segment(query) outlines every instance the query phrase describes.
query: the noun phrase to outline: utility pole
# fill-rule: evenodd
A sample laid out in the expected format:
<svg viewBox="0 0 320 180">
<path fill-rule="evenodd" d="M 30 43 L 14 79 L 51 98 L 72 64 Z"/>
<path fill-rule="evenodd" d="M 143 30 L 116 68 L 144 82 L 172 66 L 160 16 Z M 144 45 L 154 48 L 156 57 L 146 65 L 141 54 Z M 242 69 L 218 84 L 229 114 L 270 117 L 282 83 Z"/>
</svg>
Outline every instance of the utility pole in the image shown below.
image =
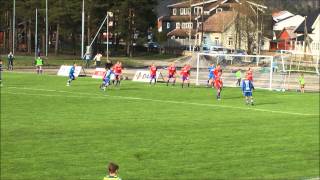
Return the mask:
<svg viewBox="0 0 320 180">
<path fill-rule="evenodd" d="M 13 44 L 12 49 L 12 53 L 15 54 L 15 23 L 16 25 L 15 20 L 16 16 L 15 12 L 16 8 L 15 0 L 13 0 L 13 31 L 12 35 L 13 39 L 12 46 Z"/>
<path fill-rule="evenodd" d="M 46 0 L 46 48 L 45 46 L 46 50 L 46 54 L 45 52 L 46 57 L 48 57 L 48 0 Z"/>
<path fill-rule="evenodd" d="M 81 43 L 81 58 L 85 57 L 84 56 L 84 22 L 85 24 L 84 20 L 85 22 L 84 16 L 85 18 L 84 7 L 84 0 L 82 2 L 82 28 Z"/>
</svg>

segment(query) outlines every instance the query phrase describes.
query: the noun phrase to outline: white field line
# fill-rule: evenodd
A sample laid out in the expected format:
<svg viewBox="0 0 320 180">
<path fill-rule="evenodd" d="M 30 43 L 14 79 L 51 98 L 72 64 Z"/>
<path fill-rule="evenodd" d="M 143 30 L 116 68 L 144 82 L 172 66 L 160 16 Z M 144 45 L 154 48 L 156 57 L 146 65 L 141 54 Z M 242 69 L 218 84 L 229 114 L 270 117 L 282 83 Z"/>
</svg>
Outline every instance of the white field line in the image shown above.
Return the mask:
<svg viewBox="0 0 320 180">
<path fill-rule="evenodd" d="M 28 93 L 12 92 L 8 92 L 4 91 L 4 92 L 9 94 L 24 95 L 36 96 L 57 97 L 64 97 L 83 98 L 87 98 L 98 99 L 110 97 L 113 98 L 118 98 L 130 100 L 135 100 L 148 101 L 165 103 L 178 104 L 189 105 L 202 106 L 211 107 L 226 108 L 244 110 L 249 110 L 263 112 L 271 113 L 284 114 L 292 115 L 307 116 L 319 116 L 319 114 L 298 113 L 296 112 L 281 111 L 271 110 L 252 107 L 240 107 L 224 105 L 214 104 L 208 104 L 189 102 L 182 101 L 164 100 L 153 99 L 136 97 L 124 96 L 119 96 L 103 94 L 85 93 L 66 91 L 47 89 L 28 88 L 22 87 L 8 87 L 8 89 L 20 89 L 36 91 L 54 92 L 63 93 L 69 93 L 74 95 L 66 95 L 34 94 Z M 90 95 L 88 96 L 79 96 L 81 95 Z"/>
</svg>

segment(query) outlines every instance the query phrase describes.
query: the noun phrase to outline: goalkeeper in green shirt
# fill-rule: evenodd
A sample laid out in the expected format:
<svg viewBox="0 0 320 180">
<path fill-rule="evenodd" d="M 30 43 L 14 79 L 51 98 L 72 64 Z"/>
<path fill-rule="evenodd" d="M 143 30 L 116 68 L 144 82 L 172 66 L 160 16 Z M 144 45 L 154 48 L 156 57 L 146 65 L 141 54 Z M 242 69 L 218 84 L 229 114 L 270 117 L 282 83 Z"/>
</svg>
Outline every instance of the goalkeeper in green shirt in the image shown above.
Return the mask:
<svg viewBox="0 0 320 180">
<path fill-rule="evenodd" d="M 241 71 L 242 70 L 238 69 L 235 74 L 237 79 L 236 85 L 239 86 L 240 86 L 241 80 L 241 75 L 242 77 Z"/>
<path fill-rule="evenodd" d="M 119 177 L 118 176 L 118 172 L 119 166 L 116 164 L 111 162 L 110 164 L 109 162 L 108 169 L 108 173 L 106 177 L 105 176 L 103 180 L 123 180 Z"/>
<path fill-rule="evenodd" d="M 304 93 L 305 83 L 304 75 L 302 72 L 298 80 L 299 82 L 300 88 L 300 92 L 303 93 Z"/>
<path fill-rule="evenodd" d="M 35 63 L 37 74 L 42 74 L 43 72 L 43 71 L 42 67 L 44 63 L 43 62 L 42 58 L 40 56 L 36 59 Z"/>
</svg>

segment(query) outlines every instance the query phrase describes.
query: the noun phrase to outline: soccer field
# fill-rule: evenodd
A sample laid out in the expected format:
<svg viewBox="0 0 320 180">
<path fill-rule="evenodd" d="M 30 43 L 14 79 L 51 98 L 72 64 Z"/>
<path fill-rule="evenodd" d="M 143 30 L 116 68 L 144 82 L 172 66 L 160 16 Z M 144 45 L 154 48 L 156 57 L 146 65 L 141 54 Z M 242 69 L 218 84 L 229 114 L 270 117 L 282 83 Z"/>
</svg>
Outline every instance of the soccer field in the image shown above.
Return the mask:
<svg viewBox="0 0 320 180">
<path fill-rule="evenodd" d="M 199 180 L 224 179 L 307 179 L 319 177 L 319 93 L 274 92 L 263 90 L 254 91 L 255 106 L 247 106 L 239 88 L 223 88 L 221 101 L 215 100 L 215 91 L 210 88 L 191 87 L 183 89 L 179 86 L 166 86 L 162 84 L 153 85 L 123 81 L 120 88 L 112 87 L 105 92 L 99 90 L 100 80 L 88 78 L 78 78 L 70 87 L 66 87 L 67 78 L 47 75 L 40 76 L 24 73 L 4 73 L 3 81 L 4 85 L 1 89 L 1 179 L 6 180 L 26 179 L 31 180 L 49 180 L 104 179 L 108 162 L 113 161 L 120 165 L 120 177 L 125 180 L 182 180 L 195 179 Z"/>
</svg>

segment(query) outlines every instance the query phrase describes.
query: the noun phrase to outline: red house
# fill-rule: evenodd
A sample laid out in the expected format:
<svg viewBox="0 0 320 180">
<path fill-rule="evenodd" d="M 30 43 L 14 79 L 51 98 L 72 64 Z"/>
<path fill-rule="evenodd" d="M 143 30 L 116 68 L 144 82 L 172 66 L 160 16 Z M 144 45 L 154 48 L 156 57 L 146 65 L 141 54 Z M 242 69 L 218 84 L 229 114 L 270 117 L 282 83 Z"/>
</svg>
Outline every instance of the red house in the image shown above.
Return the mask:
<svg viewBox="0 0 320 180">
<path fill-rule="evenodd" d="M 278 35 L 276 40 L 272 42 L 271 42 L 270 46 L 270 50 L 292 50 L 296 47 L 294 47 L 297 36 L 294 32 L 295 30 L 295 28 L 284 28 Z"/>
</svg>

